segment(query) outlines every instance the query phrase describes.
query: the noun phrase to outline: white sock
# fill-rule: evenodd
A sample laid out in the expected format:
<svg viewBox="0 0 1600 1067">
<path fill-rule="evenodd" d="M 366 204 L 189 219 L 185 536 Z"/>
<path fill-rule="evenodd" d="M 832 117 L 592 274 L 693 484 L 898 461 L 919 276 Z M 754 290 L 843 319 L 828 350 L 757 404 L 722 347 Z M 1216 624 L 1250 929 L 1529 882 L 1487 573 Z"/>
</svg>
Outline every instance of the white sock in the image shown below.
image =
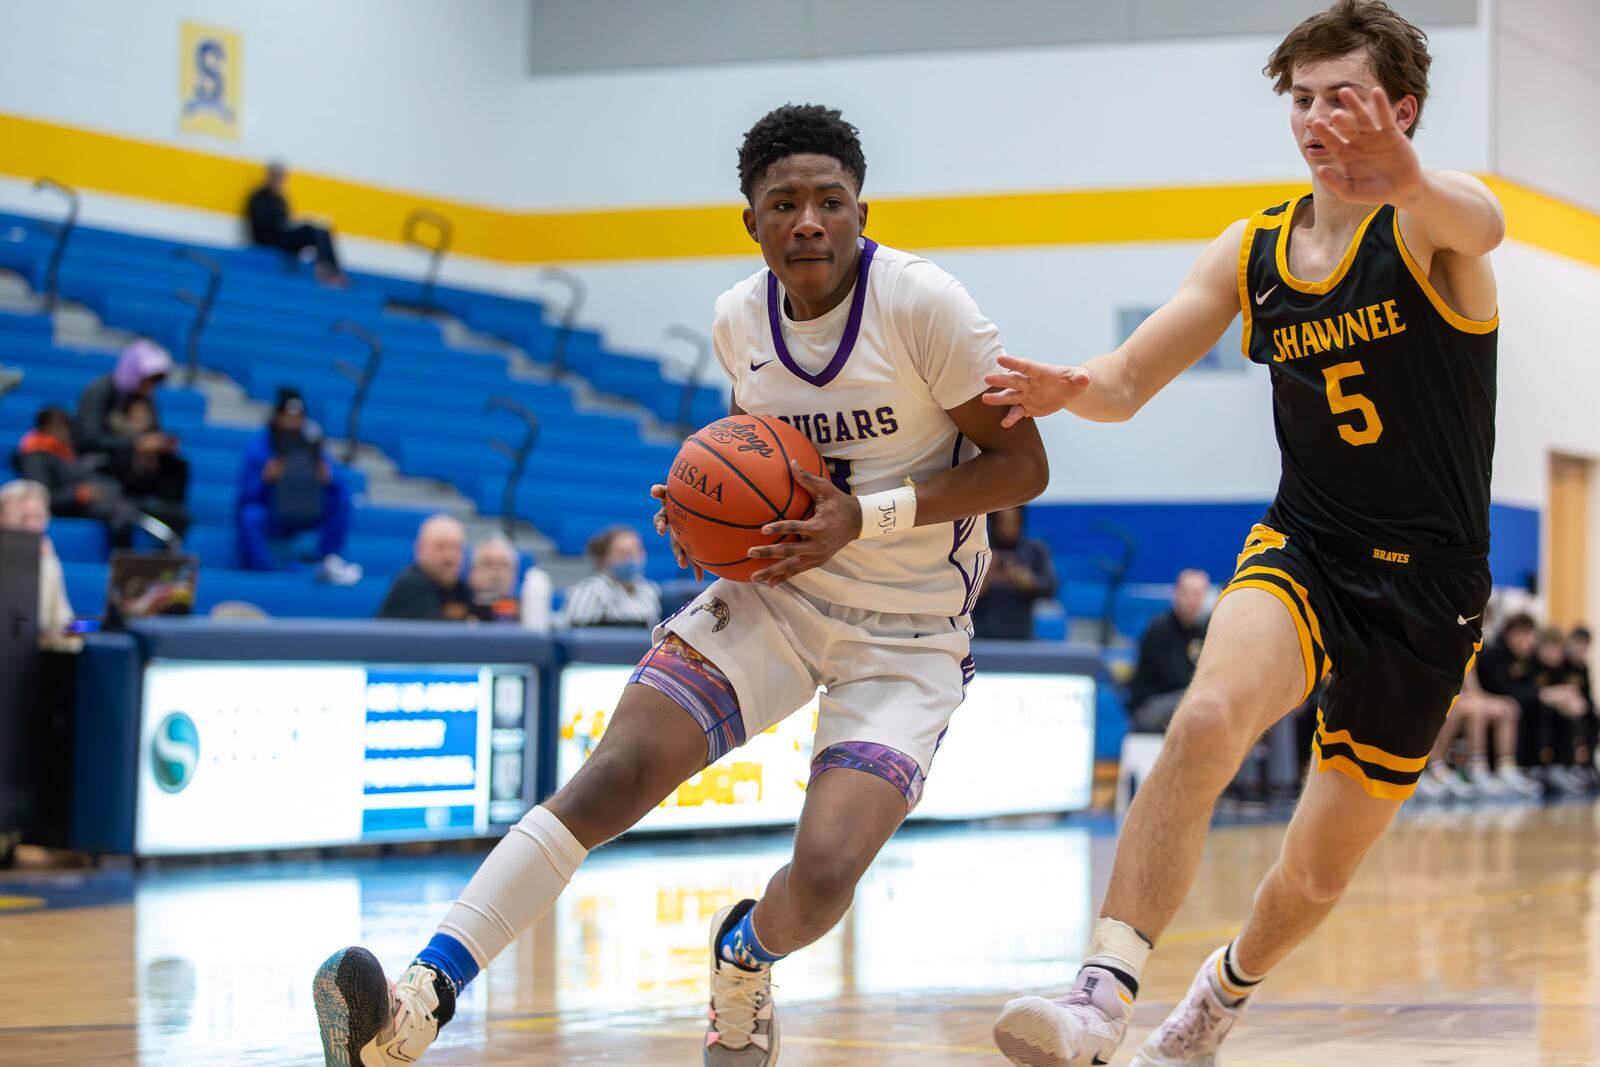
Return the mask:
<svg viewBox="0 0 1600 1067">
<path fill-rule="evenodd" d="M 437 929 L 464 945 L 482 968 L 548 912 L 588 853 L 549 809 L 537 805 L 524 816 L 491 852 Z"/>
<path fill-rule="evenodd" d="M 1231 1007 L 1238 1007 L 1250 996 L 1264 979 L 1265 975 L 1258 975 L 1245 971 L 1237 961 L 1237 939 L 1226 947 L 1223 957 L 1208 975 L 1212 988 L 1223 1002 Z"/>
</svg>

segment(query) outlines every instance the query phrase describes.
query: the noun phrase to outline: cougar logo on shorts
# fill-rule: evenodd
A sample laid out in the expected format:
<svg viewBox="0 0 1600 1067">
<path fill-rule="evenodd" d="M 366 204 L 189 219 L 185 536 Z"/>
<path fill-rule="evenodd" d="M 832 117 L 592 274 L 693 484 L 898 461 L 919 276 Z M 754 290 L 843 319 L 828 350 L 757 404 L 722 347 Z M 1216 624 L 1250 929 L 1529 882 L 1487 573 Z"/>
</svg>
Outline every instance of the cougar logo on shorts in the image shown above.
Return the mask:
<svg viewBox="0 0 1600 1067">
<path fill-rule="evenodd" d="M 713 633 L 722 631 L 728 626 L 731 616 L 728 606 L 721 598 L 714 597 L 708 601 L 699 605 L 689 613 L 691 618 L 702 611 L 710 613 L 716 621 L 711 629 Z"/>
</svg>

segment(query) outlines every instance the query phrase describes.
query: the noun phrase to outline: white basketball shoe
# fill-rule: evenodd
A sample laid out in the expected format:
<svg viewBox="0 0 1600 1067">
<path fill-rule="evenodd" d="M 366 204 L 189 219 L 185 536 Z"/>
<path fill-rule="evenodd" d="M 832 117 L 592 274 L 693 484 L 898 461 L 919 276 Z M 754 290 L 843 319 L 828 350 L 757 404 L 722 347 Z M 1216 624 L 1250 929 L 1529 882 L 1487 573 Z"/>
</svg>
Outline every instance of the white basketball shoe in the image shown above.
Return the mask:
<svg viewBox="0 0 1600 1067">
<path fill-rule="evenodd" d="M 725 936 L 756 904 L 752 899 L 717 911 L 711 923 L 711 994 L 703 1058 L 705 1067 L 771 1067 L 776 1064 L 779 1048 L 779 1032 L 771 992 L 772 985 L 770 968 L 759 971 L 748 971 L 721 957 L 720 946 Z"/>
<path fill-rule="evenodd" d="M 1122 992 L 1113 973 L 1093 966 L 1082 969 L 1072 990 L 1063 997 L 1048 999 L 1036 996 L 1020 997 L 1007 1003 L 992 1030 L 997 1047 L 1012 1063 L 1028 1067 L 1088 1067 L 1107 1063 L 1125 1038 L 1133 1002 Z"/>
<path fill-rule="evenodd" d="M 1131 1067 L 1218 1067 L 1217 1051 L 1222 1041 L 1245 1011 L 1248 999 L 1234 1006 L 1223 999 L 1217 985 L 1225 945 L 1210 956 L 1197 974 L 1187 994 L 1166 1019 L 1146 1040 L 1134 1058 Z"/>
<path fill-rule="evenodd" d="M 327 1067 L 398 1067 L 416 1062 L 435 1039 L 440 1026 L 454 1014 L 454 998 L 447 983 L 437 981 L 434 969 L 414 962 L 393 985 L 386 982 L 380 963 L 364 948 L 354 947 L 336 952 L 317 970 L 312 987 Z M 445 992 L 446 1005 L 441 1009 L 441 986 Z"/>
</svg>

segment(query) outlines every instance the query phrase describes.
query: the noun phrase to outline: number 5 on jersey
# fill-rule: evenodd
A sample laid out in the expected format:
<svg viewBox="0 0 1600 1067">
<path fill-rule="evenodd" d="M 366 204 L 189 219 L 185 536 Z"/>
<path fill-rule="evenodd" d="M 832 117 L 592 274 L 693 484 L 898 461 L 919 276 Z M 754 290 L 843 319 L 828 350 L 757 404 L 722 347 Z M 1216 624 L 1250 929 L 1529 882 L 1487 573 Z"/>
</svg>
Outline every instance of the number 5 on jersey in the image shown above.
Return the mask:
<svg viewBox="0 0 1600 1067">
<path fill-rule="evenodd" d="M 1331 411 L 1335 414 L 1354 412 L 1359 413 L 1364 421 L 1361 430 L 1350 424 L 1340 424 L 1337 429 L 1342 439 L 1353 446 L 1360 446 L 1375 443 L 1383 433 L 1383 427 L 1375 406 L 1369 398 L 1360 394 L 1343 392 L 1341 386 L 1343 379 L 1362 375 L 1364 370 L 1360 361 L 1335 365 L 1324 369 L 1326 391 Z"/>
</svg>

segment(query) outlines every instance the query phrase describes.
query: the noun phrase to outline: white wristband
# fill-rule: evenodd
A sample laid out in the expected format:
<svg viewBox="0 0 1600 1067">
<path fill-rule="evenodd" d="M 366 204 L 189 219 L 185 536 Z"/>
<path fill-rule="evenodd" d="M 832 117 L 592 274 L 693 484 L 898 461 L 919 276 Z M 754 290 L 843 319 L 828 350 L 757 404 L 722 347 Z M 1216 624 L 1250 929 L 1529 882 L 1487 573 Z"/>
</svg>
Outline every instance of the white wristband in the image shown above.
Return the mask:
<svg viewBox="0 0 1600 1067">
<path fill-rule="evenodd" d="M 861 539 L 872 539 L 900 529 L 909 529 L 915 525 L 917 502 L 915 486 L 909 485 L 858 497 L 862 512 Z"/>
</svg>

